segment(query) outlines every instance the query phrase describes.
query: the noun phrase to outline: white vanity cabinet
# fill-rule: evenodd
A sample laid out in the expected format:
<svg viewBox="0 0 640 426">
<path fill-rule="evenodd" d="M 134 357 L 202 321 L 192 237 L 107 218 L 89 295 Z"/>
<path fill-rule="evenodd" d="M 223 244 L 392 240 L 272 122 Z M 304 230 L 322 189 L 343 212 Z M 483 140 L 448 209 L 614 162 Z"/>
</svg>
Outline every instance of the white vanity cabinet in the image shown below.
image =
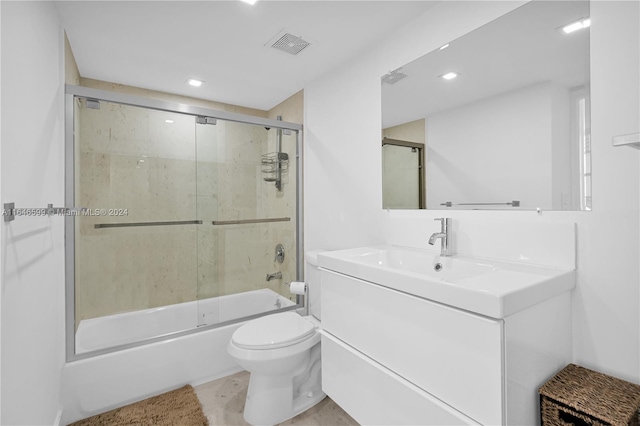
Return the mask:
<svg viewBox="0 0 640 426">
<path fill-rule="evenodd" d="M 569 292 L 564 292 L 544 301 L 503 318 L 493 318 L 460 309 L 327 269 L 321 267 L 322 350 L 323 390 L 361 424 L 389 424 L 434 425 L 455 424 L 514 425 L 539 424 L 538 389 L 546 380 L 571 361 L 570 304 Z"/>
</svg>

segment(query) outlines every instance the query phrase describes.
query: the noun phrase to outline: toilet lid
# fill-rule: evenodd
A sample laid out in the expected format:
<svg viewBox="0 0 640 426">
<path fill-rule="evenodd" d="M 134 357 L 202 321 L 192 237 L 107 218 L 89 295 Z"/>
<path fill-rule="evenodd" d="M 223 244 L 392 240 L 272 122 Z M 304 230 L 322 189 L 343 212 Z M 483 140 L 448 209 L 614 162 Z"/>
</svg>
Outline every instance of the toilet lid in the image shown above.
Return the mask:
<svg viewBox="0 0 640 426">
<path fill-rule="evenodd" d="M 232 341 L 236 346 L 246 349 L 272 349 L 290 346 L 303 341 L 312 336 L 315 332 L 315 327 L 311 322 L 304 319 L 296 313 L 292 312 L 285 312 L 266 316 L 251 321 L 237 329 L 233 334 Z"/>
</svg>

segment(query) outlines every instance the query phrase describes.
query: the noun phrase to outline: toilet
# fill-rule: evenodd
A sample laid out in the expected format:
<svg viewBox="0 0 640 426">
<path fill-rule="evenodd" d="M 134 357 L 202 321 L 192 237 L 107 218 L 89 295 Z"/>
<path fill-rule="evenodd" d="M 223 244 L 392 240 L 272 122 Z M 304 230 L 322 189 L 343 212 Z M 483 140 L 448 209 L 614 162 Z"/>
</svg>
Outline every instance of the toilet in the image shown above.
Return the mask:
<svg viewBox="0 0 640 426">
<path fill-rule="evenodd" d="M 241 367 L 250 372 L 250 381 L 245 404 L 244 419 L 252 425 L 272 425 L 282 422 L 299 414 L 321 401 L 327 395 L 321 390 L 320 325 L 319 299 L 320 295 L 319 271 L 317 265 L 317 252 L 309 252 L 306 257 L 307 306 L 310 316 L 302 316 L 293 311 L 289 311 L 265 316 L 248 322 L 237 329 L 228 343 L 228 352 Z"/>
</svg>

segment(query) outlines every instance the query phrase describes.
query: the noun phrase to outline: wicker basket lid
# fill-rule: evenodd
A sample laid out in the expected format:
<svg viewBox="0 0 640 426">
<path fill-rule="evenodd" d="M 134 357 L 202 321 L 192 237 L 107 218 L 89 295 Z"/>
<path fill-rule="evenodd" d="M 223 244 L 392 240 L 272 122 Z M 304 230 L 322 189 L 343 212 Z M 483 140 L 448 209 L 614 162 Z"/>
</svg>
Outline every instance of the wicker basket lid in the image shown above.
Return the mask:
<svg viewBox="0 0 640 426">
<path fill-rule="evenodd" d="M 541 387 L 538 393 L 549 398 L 555 400 L 576 410 L 615 425 L 636 424 L 632 420 L 637 414 L 640 403 L 640 386 L 620 379 L 616 378 L 573 364 L 569 364 Z"/>
</svg>

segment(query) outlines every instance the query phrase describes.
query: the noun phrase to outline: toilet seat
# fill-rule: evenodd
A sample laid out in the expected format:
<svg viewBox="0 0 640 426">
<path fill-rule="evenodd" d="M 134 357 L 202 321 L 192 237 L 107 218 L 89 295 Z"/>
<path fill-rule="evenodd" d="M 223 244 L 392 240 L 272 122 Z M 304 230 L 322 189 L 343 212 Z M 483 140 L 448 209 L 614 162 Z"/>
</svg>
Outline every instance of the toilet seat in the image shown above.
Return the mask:
<svg viewBox="0 0 640 426">
<path fill-rule="evenodd" d="M 231 341 L 237 348 L 252 350 L 263 350 L 276 349 L 295 345 L 312 337 L 316 331 L 314 324 L 294 312 L 285 312 L 277 314 L 270 315 L 253 320 L 237 329 L 233 334 Z"/>
</svg>

